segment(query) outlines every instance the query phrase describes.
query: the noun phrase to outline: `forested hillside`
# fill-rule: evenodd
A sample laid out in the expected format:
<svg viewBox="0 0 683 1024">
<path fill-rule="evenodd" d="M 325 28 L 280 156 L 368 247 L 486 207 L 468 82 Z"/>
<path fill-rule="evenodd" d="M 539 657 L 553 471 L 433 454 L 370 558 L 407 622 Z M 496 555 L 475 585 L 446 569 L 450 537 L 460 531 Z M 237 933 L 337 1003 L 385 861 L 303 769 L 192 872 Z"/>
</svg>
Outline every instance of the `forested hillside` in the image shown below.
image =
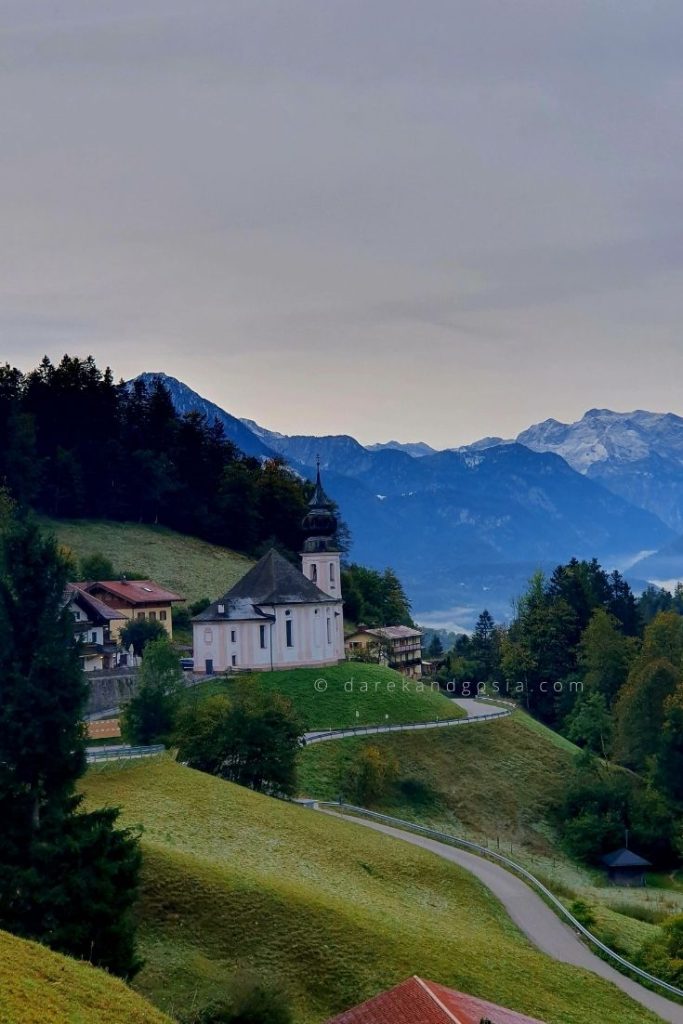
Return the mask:
<svg viewBox="0 0 683 1024">
<path fill-rule="evenodd" d="M 8 365 L 0 368 L 0 480 L 18 502 L 55 518 L 92 518 L 160 524 L 252 555 L 271 542 L 289 551 L 298 551 L 301 524 L 310 487 L 274 459 L 264 461 L 244 455 L 225 435 L 221 426 L 194 412 L 179 416 L 162 382 L 117 384 L 109 368 L 101 372 L 92 358 L 83 360 L 66 356 L 55 366 L 46 358 L 28 375 Z"/>
</svg>

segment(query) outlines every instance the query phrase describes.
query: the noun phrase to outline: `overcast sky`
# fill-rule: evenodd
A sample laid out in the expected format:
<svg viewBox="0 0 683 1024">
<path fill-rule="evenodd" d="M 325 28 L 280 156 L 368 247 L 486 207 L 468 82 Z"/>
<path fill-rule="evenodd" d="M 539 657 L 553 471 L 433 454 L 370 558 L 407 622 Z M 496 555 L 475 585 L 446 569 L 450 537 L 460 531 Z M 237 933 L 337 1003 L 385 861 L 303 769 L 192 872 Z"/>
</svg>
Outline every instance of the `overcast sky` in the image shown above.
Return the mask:
<svg viewBox="0 0 683 1024">
<path fill-rule="evenodd" d="M 423 439 L 442 447 L 493 434 L 508 436 L 543 418 L 575 419 L 592 406 L 683 411 L 683 158 L 683 3 L 639 0 L 309 0 L 49 0 L 0 0 L 2 27 L 0 70 L 0 357 L 28 369 L 44 354 L 93 354 L 119 376 L 164 369 L 232 412 L 288 433 L 352 433 L 362 441 Z"/>
</svg>

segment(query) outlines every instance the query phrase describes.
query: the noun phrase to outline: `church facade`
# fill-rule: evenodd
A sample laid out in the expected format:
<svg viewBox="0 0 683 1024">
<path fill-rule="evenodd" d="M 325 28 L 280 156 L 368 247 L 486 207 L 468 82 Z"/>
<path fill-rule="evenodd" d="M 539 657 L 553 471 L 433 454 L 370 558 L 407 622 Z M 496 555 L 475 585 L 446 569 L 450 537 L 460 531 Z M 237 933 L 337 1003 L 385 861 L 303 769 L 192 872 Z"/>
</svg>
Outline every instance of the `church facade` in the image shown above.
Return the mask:
<svg viewBox="0 0 683 1024">
<path fill-rule="evenodd" d="M 304 539 L 300 571 L 273 548 L 224 595 L 193 619 L 193 643 L 195 671 L 207 673 L 244 670 L 264 670 L 331 665 L 345 657 L 339 551 L 334 540 L 338 524 L 331 504 L 323 490 L 318 469 L 316 487 L 303 522 Z"/>
</svg>

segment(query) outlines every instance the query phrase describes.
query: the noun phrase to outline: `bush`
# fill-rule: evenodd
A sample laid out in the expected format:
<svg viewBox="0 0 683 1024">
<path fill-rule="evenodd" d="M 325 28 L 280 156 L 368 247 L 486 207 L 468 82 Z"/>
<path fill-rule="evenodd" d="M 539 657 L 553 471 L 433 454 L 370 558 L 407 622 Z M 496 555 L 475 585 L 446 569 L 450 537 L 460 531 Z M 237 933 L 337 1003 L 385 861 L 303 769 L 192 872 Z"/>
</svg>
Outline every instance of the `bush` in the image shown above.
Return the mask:
<svg viewBox="0 0 683 1024">
<path fill-rule="evenodd" d="M 596 919 L 591 906 L 585 901 L 579 898 L 574 900 L 570 905 L 569 910 L 573 915 L 585 928 L 590 929 L 595 925 Z"/>
<path fill-rule="evenodd" d="M 174 632 L 176 631 L 189 632 L 192 627 L 191 617 L 189 608 L 183 607 L 174 607 L 172 611 L 172 620 Z"/>
<path fill-rule="evenodd" d="M 167 741 L 176 726 L 176 720 L 184 692 L 184 682 L 179 660 L 166 634 L 148 642 L 145 648 L 141 667 L 138 676 L 139 685 L 137 694 L 125 707 L 121 720 L 122 734 L 125 740 L 134 744 L 150 744 Z"/>
<path fill-rule="evenodd" d="M 660 934 L 644 943 L 636 958 L 638 965 L 666 981 L 678 986 L 683 985 L 683 914 L 671 918 L 662 926 Z"/>
<path fill-rule="evenodd" d="M 96 552 L 89 556 L 82 558 L 79 565 L 79 579 L 84 581 L 109 580 L 113 580 L 117 578 L 115 567 L 109 558 L 108 558 L 100 552 Z"/>
<path fill-rule="evenodd" d="M 375 802 L 385 795 L 396 778 L 398 765 L 394 756 L 375 746 L 368 746 L 363 748 L 350 770 L 348 780 L 348 795 L 356 803 L 361 806 L 367 806 Z"/>
<path fill-rule="evenodd" d="M 139 658 L 143 655 L 145 648 L 150 641 L 168 637 L 163 625 L 157 620 L 133 619 L 121 630 L 121 641 L 123 646 L 128 649 L 132 644 L 135 655 Z"/>
<path fill-rule="evenodd" d="M 287 997 L 275 987 L 248 976 L 235 979 L 232 986 L 232 991 L 226 1000 L 210 1004 L 198 1011 L 187 1024 L 293 1024 L 293 1017 Z"/>
</svg>

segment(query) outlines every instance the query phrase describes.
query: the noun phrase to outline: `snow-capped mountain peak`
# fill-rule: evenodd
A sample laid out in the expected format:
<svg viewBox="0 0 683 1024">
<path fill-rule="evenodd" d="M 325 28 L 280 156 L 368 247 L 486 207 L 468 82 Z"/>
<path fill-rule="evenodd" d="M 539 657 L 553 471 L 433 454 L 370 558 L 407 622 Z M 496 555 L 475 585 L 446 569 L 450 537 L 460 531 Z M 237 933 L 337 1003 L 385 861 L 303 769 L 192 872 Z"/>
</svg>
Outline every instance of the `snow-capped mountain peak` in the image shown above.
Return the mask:
<svg viewBox="0 0 683 1024">
<path fill-rule="evenodd" d="M 633 463 L 656 456 L 683 464 L 683 418 L 670 414 L 661 414 L 641 410 L 625 413 L 614 412 L 607 409 L 590 409 L 579 421 L 567 424 L 551 418 L 529 428 L 518 435 L 517 441 L 535 451 L 552 451 L 562 456 L 573 468 L 585 474 L 597 463 Z"/>
</svg>

